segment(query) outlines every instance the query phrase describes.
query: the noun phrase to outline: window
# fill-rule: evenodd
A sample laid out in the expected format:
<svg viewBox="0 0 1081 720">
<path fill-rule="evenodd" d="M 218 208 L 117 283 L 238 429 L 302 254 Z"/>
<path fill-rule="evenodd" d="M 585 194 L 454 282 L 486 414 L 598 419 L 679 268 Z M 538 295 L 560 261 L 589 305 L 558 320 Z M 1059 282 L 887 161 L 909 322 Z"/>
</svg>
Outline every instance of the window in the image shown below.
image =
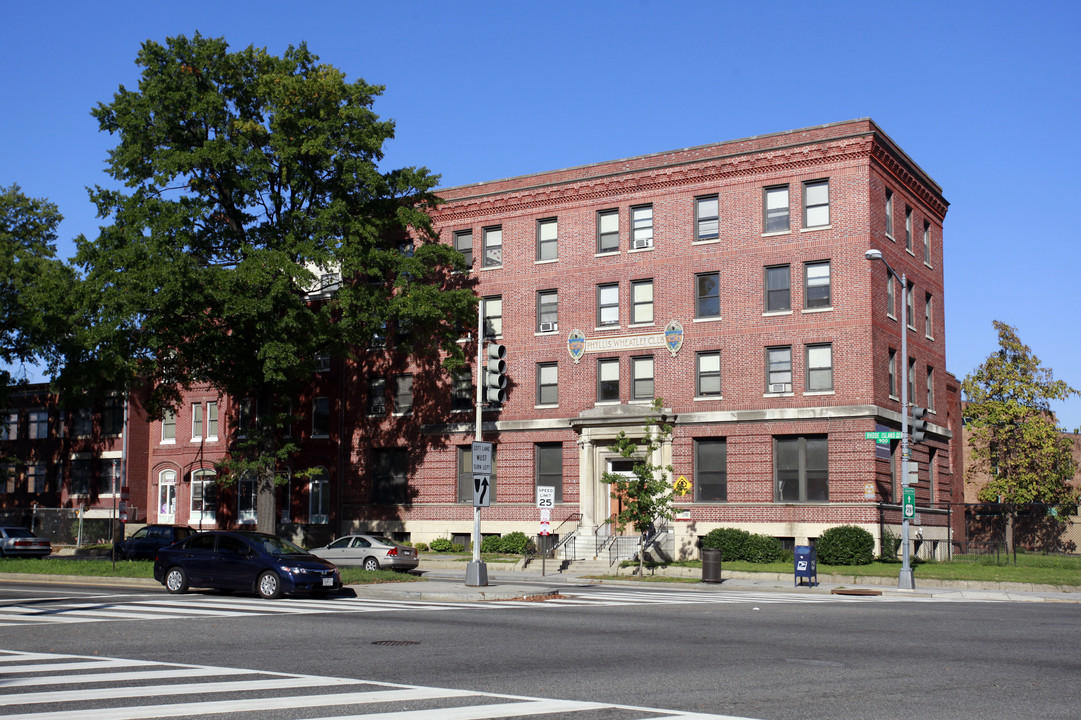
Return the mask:
<svg viewBox="0 0 1081 720">
<path fill-rule="evenodd" d="M 385 414 L 387 409 L 386 402 L 386 378 L 378 377 L 369 378 L 368 389 L 368 414 L 373 415 L 381 415 Z"/>
<path fill-rule="evenodd" d="M 909 358 L 908 362 L 907 379 L 907 396 L 910 403 L 915 397 L 914 391 L 915 381 L 915 361 L 913 358 Z"/>
<path fill-rule="evenodd" d="M 73 427 L 73 434 L 77 436 L 89 436 L 93 434 L 93 413 L 91 408 L 79 408 L 74 412 Z"/>
<path fill-rule="evenodd" d="M 619 326 L 619 291 L 618 284 L 607 284 L 597 286 L 598 326 L 602 327 L 607 326 Z"/>
<path fill-rule="evenodd" d="M 16 491 L 17 479 L 17 474 L 15 465 L 8 463 L 0 466 L 0 492 L 11 494 Z"/>
<path fill-rule="evenodd" d="M 892 318 L 896 318 L 896 284 L 894 275 L 890 273 L 887 280 L 887 315 Z"/>
<path fill-rule="evenodd" d="M 715 240 L 719 238 L 719 199 L 717 195 L 695 198 L 695 241 Z"/>
<path fill-rule="evenodd" d="M 325 296 L 329 296 L 338 291 L 341 285 L 341 277 L 339 273 L 333 272 L 328 273 L 322 273 L 320 277 L 320 292 Z"/>
<path fill-rule="evenodd" d="M 191 407 L 191 415 L 192 419 L 191 424 L 191 436 L 192 440 L 201 440 L 203 435 L 203 408 L 202 404 L 193 404 Z"/>
<path fill-rule="evenodd" d="M 537 363 L 537 382 L 536 401 L 538 405 L 558 405 L 558 367 L 557 363 Z"/>
<path fill-rule="evenodd" d="M 102 416 L 102 432 L 106 435 L 119 435 L 123 432 L 124 418 L 124 397 L 114 395 L 106 398 Z"/>
<path fill-rule="evenodd" d="M 710 273 L 704 273 L 696 275 L 696 318 L 711 318 L 720 316 L 719 290 L 719 273 L 714 272 Z"/>
<path fill-rule="evenodd" d="M 177 490 L 176 483 L 177 473 L 173 470 L 164 470 L 159 473 L 159 484 L 157 510 L 158 510 L 158 522 L 174 522 L 177 506 Z"/>
<path fill-rule="evenodd" d="M 472 408 L 475 395 L 472 379 L 472 372 L 468 369 L 459 372 L 455 374 L 453 379 L 452 400 L 452 409 L 457 411 L 468 410 Z"/>
<path fill-rule="evenodd" d="M 826 436 L 795 436 L 793 437 L 774 437 L 775 502 L 828 502 L 828 448 Z"/>
<path fill-rule="evenodd" d="M 829 187 L 829 180 L 805 182 L 803 186 L 804 209 L 803 228 L 828 226 L 830 222 Z"/>
<path fill-rule="evenodd" d="M 631 244 L 632 250 L 653 247 L 653 205 L 645 205 L 631 208 Z"/>
<path fill-rule="evenodd" d="M 484 330 L 486 338 L 497 338 L 502 336 L 502 296 L 490 296 L 483 299 L 484 313 Z"/>
<path fill-rule="evenodd" d="M 537 261 L 556 260 L 558 257 L 557 245 L 558 231 L 558 223 L 556 219 L 541 220 L 537 224 L 537 253 L 536 257 Z"/>
<path fill-rule="evenodd" d="M 598 379 L 597 402 L 608 402 L 619 401 L 620 397 L 619 384 L 619 360 L 616 358 L 598 359 Z"/>
<path fill-rule="evenodd" d="M 413 404 L 413 375 L 409 374 L 395 376 L 394 405 L 394 412 L 400 414 L 411 412 Z"/>
<path fill-rule="evenodd" d="M 313 359 L 314 369 L 316 373 L 322 373 L 329 372 L 331 368 L 330 365 L 330 356 L 327 354 L 316 354 Z"/>
<path fill-rule="evenodd" d="M 215 401 L 210 401 L 206 403 L 206 428 L 208 440 L 216 440 L 218 435 L 218 403 Z"/>
<path fill-rule="evenodd" d="M 44 439 L 48 437 L 48 411 L 41 409 L 32 409 L 27 412 L 28 426 L 28 435 L 29 439 Z"/>
<path fill-rule="evenodd" d="M 923 256 L 925 264 L 930 265 L 931 261 L 930 234 L 930 222 L 925 221 L 923 225 L 923 232 L 922 236 L 923 244 Z"/>
<path fill-rule="evenodd" d="M 27 489 L 29 493 L 43 493 L 47 492 L 47 466 L 43 463 L 28 463 L 26 466 L 26 473 Z"/>
<path fill-rule="evenodd" d="M 458 502 L 472 504 L 474 490 L 472 470 L 471 445 L 465 445 L 457 447 L 458 465 Z M 498 446 L 493 444 L 492 451 L 492 465 L 493 473 L 489 478 L 489 498 L 493 503 L 496 498 L 496 478 Z"/>
<path fill-rule="evenodd" d="M 764 200 L 763 204 L 764 220 L 764 233 L 788 232 L 790 228 L 789 213 L 789 187 L 785 186 L 768 187 L 764 189 Z"/>
<path fill-rule="evenodd" d="M 257 479 L 251 475 L 246 475 L 239 478 L 237 485 L 238 509 L 237 523 L 242 524 L 255 524 L 257 520 Z"/>
<path fill-rule="evenodd" d="M 484 267 L 498 267 L 503 264 L 502 245 L 502 230 L 501 225 L 483 229 L 483 237 Z"/>
<path fill-rule="evenodd" d="M 325 468 L 319 467 L 313 473 L 308 485 L 309 505 L 309 519 L 312 524 L 329 524 L 330 501 L 328 472 Z"/>
<path fill-rule="evenodd" d="M 912 235 L 913 229 L 912 225 L 913 221 L 912 212 L 912 208 L 906 205 L 905 210 L 905 241 L 906 249 L 911 253 L 913 249 L 913 240 Z"/>
<path fill-rule="evenodd" d="M 792 391 L 792 369 L 791 346 L 784 347 L 774 347 L 766 349 L 767 378 L 767 393 L 786 393 Z"/>
<path fill-rule="evenodd" d="M 163 415 L 162 424 L 162 429 L 161 442 L 169 444 L 175 443 L 176 435 L 176 415 L 174 411 L 170 410 L 165 410 Z"/>
<path fill-rule="evenodd" d="M 888 238 L 893 239 L 893 192 L 887 188 L 885 199 L 885 233 Z"/>
<path fill-rule="evenodd" d="M 895 398 L 898 396 L 896 368 L 896 350 L 892 349 L 889 349 L 888 364 L 888 372 L 889 394 L 890 398 Z"/>
<path fill-rule="evenodd" d="M 831 307 L 831 267 L 829 261 L 804 264 L 804 283 L 805 309 L 818 309 Z"/>
<path fill-rule="evenodd" d="M 372 503 L 378 505 L 395 505 L 404 504 L 409 501 L 408 482 L 408 457 L 407 450 L 403 448 L 373 449 L 372 464 Z"/>
<path fill-rule="evenodd" d="M 721 393 L 720 360 L 720 352 L 716 351 L 696 352 L 696 397 L 719 397 Z"/>
<path fill-rule="evenodd" d="M 195 523 L 206 522 L 213 523 L 215 519 L 217 496 L 216 474 L 210 470 L 197 470 L 192 472 L 191 489 L 191 515 L 190 522 Z"/>
<path fill-rule="evenodd" d="M 90 486 L 92 474 L 92 467 L 90 459 L 79 458 L 71 460 L 70 468 L 71 478 L 70 495 L 85 496 L 90 495 Z"/>
<path fill-rule="evenodd" d="M 99 495 L 112 495 L 119 492 L 121 479 L 120 477 L 119 460 L 115 459 L 97 462 L 108 462 L 107 466 L 103 468 L 99 465 L 99 471 L 97 477 L 97 491 Z"/>
<path fill-rule="evenodd" d="M 723 438 L 710 438 L 694 440 L 695 455 L 694 460 L 696 501 L 703 502 L 727 502 L 727 440 Z"/>
<path fill-rule="evenodd" d="M 782 312 L 791 310 L 791 292 L 790 269 L 789 265 L 765 267 L 765 309 L 766 313 L 775 312 Z"/>
<path fill-rule="evenodd" d="M 330 415 L 330 402 L 328 397 L 317 397 L 313 399 L 312 410 L 312 437 L 323 438 L 329 437 Z"/>
<path fill-rule="evenodd" d="M 471 268 L 473 263 L 473 236 L 471 230 L 456 231 L 453 236 L 454 240 L 454 248 L 462 254 L 467 268 Z"/>
<path fill-rule="evenodd" d="M 537 331 L 542 333 L 549 332 L 554 332 L 558 330 L 558 294 L 557 290 L 544 290 L 537 293 Z"/>
<path fill-rule="evenodd" d="M 934 369 L 929 365 L 926 370 L 926 403 L 925 408 L 929 411 L 934 411 Z"/>
<path fill-rule="evenodd" d="M 619 211 L 614 209 L 597 212 L 597 253 L 616 252 L 619 248 Z"/>
<path fill-rule="evenodd" d="M 654 322 L 653 295 L 653 280 L 645 280 L 631 281 L 631 324 L 649 324 Z"/>
<path fill-rule="evenodd" d="M 933 339 L 934 335 L 933 326 L 933 296 L 929 293 L 925 293 L 925 336 L 929 339 Z"/>
<path fill-rule="evenodd" d="M 928 460 L 927 464 L 928 470 L 928 494 L 930 503 L 934 503 L 936 499 L 937 471 L 937 448 L 928 448 Z"/>
<path fill-rule="evenodd" d="M 908 282 L 906 290 L 905 297 L 907 317 L 907 326 L 914 330 L 915 326 L 914 299 L 914 283 Z"/>
<path fill-rule="evenodd" d="M 832 344 L 822 344 L 820 345 L 810 345 L 806 347 L 806 391 L 813 392 L 833 391 L 833 385 Z"/>
<path fill-rule="evenodd" d="M 536 443 L 535 451 L 536 486 L 554 487 L 555 503 L 563 502 L 562 492 L 563 478 L 563 448 L 562 443 Z"/>
<path fill-rule="evenodd" d="M 654 398 L 654 357 L 647 357 L 631 358 L 632 384 L 632 400 L 650 400 Z"/>
<path fill-rule="evenodd" d="M 19 416 L 17 410 L 4 410 L 2 416 L 2 422 L 0 422 L 0 440 L 16 440 L 18 436 L 18 422 Z"/>
</svg>

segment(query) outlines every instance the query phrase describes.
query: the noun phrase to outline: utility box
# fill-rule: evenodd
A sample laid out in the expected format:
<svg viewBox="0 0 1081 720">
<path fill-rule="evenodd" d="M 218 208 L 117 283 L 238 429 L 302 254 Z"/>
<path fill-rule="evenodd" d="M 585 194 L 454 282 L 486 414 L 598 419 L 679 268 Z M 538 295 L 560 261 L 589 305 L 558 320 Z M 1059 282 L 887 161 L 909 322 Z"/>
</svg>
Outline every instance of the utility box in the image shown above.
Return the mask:
<svg viewBox="0 0 1081 720">
<path fill-rule="evenodd" d="M 702 582 L 721 583 L 721 565 L 722 557 L 721 550 L 704 548 L 701 550 L 702 566 Z"/>
<path fill-rule="evenodd" d="M 813 587 L 818 584 L 817 577 L 817 555 L 815 546 L 796 546 L 794 557 L 794 584 L 798 587 L 801 578 L 806 578 L 808 585 Z"/>
</svg>

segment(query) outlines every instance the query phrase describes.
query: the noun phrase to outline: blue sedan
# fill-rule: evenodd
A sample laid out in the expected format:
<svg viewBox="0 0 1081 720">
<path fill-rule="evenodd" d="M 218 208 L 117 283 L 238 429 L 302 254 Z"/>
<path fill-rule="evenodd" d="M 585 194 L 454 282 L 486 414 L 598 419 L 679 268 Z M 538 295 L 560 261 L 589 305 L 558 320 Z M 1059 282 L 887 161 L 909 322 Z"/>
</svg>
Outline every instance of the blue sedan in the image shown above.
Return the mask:
<svg viewBox="0 0 1081 720">
<path fill-rule="evenodd" d="M 314 556 L 291 543 L 269 534 L 237 531 L 211 531 L 196 534 L 157 551 L 154 567 L 154 577 L 171 593 L 184 593 L 191 587 L 201 587 L 252 592 L 269 599 L 299 592 L 322 594 L 342 587 L 339 571 L 332 563 Z"/>
</svg>

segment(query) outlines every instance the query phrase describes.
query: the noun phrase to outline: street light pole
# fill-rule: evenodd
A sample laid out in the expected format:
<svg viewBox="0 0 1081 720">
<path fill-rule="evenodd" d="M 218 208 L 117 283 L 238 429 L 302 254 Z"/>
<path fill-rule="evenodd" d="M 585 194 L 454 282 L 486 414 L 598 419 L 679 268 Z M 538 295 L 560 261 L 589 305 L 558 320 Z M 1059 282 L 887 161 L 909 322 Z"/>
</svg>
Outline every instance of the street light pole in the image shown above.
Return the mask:
<svg viewBox="0 0 1081 720">
<path fill-rule="evenodd" d="M 909 374 L 907 346 L 907 309 L 908 299 L 907 278 L 905 273 L 898 274 L 888 263 L 879 249 L 866 250 L 865 257 L 869 260 L 881 260 L 893 277 L 899 278 L 901 287 L 901 349 L 903 377 L 901 383 L 901 466 L 902 488 L 909 486 L 909 468 L 910 454 L 908 424 L 909 416 L 909 399 L 908 394 Z M 910 533 L 909 520 L 902 509 L 902 567 L 899 574 L 898 589 L 914 589 L 914 579 L 910 561 Z"/>
</svg>

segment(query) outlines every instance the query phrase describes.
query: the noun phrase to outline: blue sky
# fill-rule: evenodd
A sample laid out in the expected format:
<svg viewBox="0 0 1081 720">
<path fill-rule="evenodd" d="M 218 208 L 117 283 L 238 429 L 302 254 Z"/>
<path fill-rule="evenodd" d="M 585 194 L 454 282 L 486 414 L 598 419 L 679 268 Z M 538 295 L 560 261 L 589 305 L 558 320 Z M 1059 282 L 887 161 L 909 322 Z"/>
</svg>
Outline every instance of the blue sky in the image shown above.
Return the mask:
<svg viewBox="0 0 1081 720">
<path fill-rule="evenodd" d="M 0 126 L 0 185 L 19 184 L 27 194 L 56 201 L 63 213 L 61 254 L 71 255 L 71 237 L 97 234 L 97 220 L 84 188 L 109 182 L 101 170 L 114 138 L 98 131 L 89 109 L 111 99 L 119 85 L 137 85 L 136 55 L 143 40 L 195 33 L 225 37 L 235 50 L 253 44 L 277 54 L 299 41 L 350 76 L 387 86 L 375 111 L 397 121 L 397 137 L 387 147 L 386 168 L 422 164 L 441 174 L 446 187 L 870 116 L 941 186 L 951 206 L 944 225 L 948 370 L 963 378 L 998 346 L 991 320 L 1009 322 L 1054 375 L 1081 389 L 1081 348 L 1076 311 L 1080 297 L 1081 242 L 1077 239 L 1077 203 L 1064 190 L 1075 185 L 1081 134 L 1081 2 L 789 2 L 755 3 L 640 0 L 588 2 L 254 2 L 43 2 L 5 4 L 0 25 L 0 66 L 6 68 Z M 1061 426 L 1081 427 L 1081 398 L 1055 405 Z"/>
</svg>

